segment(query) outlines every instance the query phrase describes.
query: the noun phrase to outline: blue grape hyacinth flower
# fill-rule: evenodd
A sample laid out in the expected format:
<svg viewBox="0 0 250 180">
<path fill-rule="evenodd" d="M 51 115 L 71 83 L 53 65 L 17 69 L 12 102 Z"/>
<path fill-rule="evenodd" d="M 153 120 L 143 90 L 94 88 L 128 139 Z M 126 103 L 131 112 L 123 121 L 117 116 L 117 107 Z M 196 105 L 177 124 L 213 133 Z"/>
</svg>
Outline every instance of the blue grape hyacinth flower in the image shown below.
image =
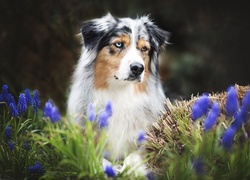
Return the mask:
<svg viewBox="0 0 250 180">
<path fill-rule="evenodd" d="M 7 144 L 9 145 L 9 148 L 12 152 L 15 148 L 15 146 L 13 142 L 11 141 Z"/>
<path fill-rule="evenodd" d="M 10 110 L 10 113 L 11 117 L 15 117 L 14 118 L 18 117 L 18 112 L 15 105 L 12 103 L 11 102 L 9 106 Z"/>
<path fill-rule="evenodd" d="M 236 131 L 237 130 L 231 127 L 229 127 L 224 133 L 221 139 L 221 143 L 222 147 L 226 150 L 231 150 L 233 144 L 234 138 Z"/>
<path fill-rule="evenodd" d="M 2 86 L 2 93 L 0 95 L 0 102 L 5 102 L 7 106 L 9 106 L 11 102 L 12 103 L 16 106 L 16 103 L 14 98 L 12 94 L 10 93 L 8 93 L 8 86 L 6 84 Z"/>
<path fill-rule="evenodd" d="M 235 87 L 232 86 L 228 88 L 227 93 L 227 97 L 225 107 L 227 116 L 230 117 L 234 116 L 237 112 L 239 107 L 238 108 L 239 104 L 238 106 L 238 100 L 237 89 L 236 91 Z"/>
<path fill-rule="evenodd" d="M 11 128 L 9 125 L 7 126 L 6 126 L 4 135 L 7 140 L 10 140 L 11 138 L 12 133 Z"/>
<path fill-rule="evenodd" d="M 249 117 L 250 107 L 250 90 L 248 90 L 248 91 L 245 95 L 242 101 L 242 105 L 240 109 L 234 116 L 234 120 L 232 124 L 232 127 L 236 129 L 236 130 L 240 128 L 242 125 L 242 124 L 246 123 Z"/>
<path fill-rule="evenodd" d="M 104 110 L 99 113 L 99 124 L 100 128 L 104 128 L 108 126 L 108 120 L 112 115 L 112 105 L 111 101 L 108 101 L 106 105 L 105 110 Z"/>
<path fill-rule="evenodd" d="M 40 101 L 39 94 L 38 90 L 34 90 L 33 101 L 32 102 L 32 106 L 34 111 L 37 112 L 40 107 Z"/>
<path fill-rule="evenodd" d="M 246 113 L 250 112 L 250 90 L 248 90 L 244 97 L 242 101 L 242 108 L 241 106 L 242 111 L 245 111 Z"/>
<path fill-rule="evenodd" d="M 215 125 L 218 118 L 220 114 L 220 107 L 219 103 L 215 102 L 212 105 L 212 107 L 205 120 L 204 125 L 204 130 L 207 131 L 209 130 Z"/>
<path fill-rule="evenodd" d="M 26 113 L 27 108 L 27 104 L 25 94 L 21 93 L 23 94 L 20 94 L 18 103 L 17 108 L 19 115 L 22 115 L 20 116 L 24 115 L 25 111 Z"/>
<path fill-rule="evenodd" d="M 8 85 L 4 84 L 2 87 L 2 93 L 3 95 L 7 95 L 8 93 Z"/>
<path fill-rule="evenodd" d="M 9 104 L 12 103 L 16 106 L 16 103 L 14 98 L 12 94 L 8 93 L 6 101 L 7 106 L 11 105 Z"/>
<path fill-rule="evenodd" d="M 31 148 L 31 146 L 29 142 L 28 141 L 24 141 L 23 146 L 24 150 L 29 151 Z"/>
<path fill-rule="evenodd" d="M 51 99 L 50 99 L 45 103 L 44 112 L 43 110 L 44 114 L 44 116 L 47 118 L 51 118 L 49 119 L 53 122 L 52 123 L 58 122 L 61 118 L 60 113 L 57 107 L 56 107 Z"/>
<path fill-rule="evenodd" d="M 96 119 L 96 114 L 95 109 L 93 103 L 89 103 L 87 107 L 87 113 L 86 111 L 87 119 L 92 122 L 93 121 Z"/>
<path fill-rule="evenodd" d="M 198 100 L 192 105 L 191 109 L 192 107 L 192 112 L 191 117 L 193 121 L 195 121 L 199 118 L 206 114 L 208 110 L 210 105 L 210 101 L 209 97 L 205 94 L 198 98 Z"/>
<path fill-rule="evenodd" d="M 240 109 L 236 115 L 234 116 L 234 120 L 231 125 L 232 128 L 236 130 L 237 130 L 241 127 L 243 123 L 247 121 L 247 116 L 248 116 L 247 112 L 243 111 L 245 110 Z"/>
<path fill-rule="evenodd" d="M 2 87 L 1 97 L 1 101 L 3 102 L 7 102 L 8 94 L 8 87 L 5 83 Z"/>
<path fill-rule="evenodd" d="M 108 101 L 106 105 L 105 110 L 108 116 L 111 117 L 113 112 L 112 103 L 111 101 Z"/>
<path fill-rule="evenodd" d="M 205 163 L 199 158 L 195 158 L 193 161 L 192 167 L 196 173 L 196 174 L 200 175 L 204 175 L 205 173 Z"/>
<path fill-rule="evenodd" d="M 142 129 L 139 133 L 137 140 L 138 143 L 141 143 L 145 141 L 146 139 L 145 135 L 146 137 L 146 132 L 143 130 Z"/>
<path fill-rule="evenodd" d="M 45 172 L 45 170 L 41 163 L 37 161 L 36 163 L 35 161 L 35 164 L 29 167 L 29 170 L 31 174 L 40 176 L 44 174 Z"/>
<path fill-rule="evenodd" d="M 156 178 L 153 172 L 147 172 L 146 175 L 146 179 L 149 180 L 156 180 Z"/>
<path fill-rule="evenodd" d="M 28 89 L 25 90 L 25 95 L 28 107 L 29 106 L 33 105 L 32 104 L 32 97 L 30 93 L 30 90 Z"/>
<path fill-rule="evenodd" d="M 107 111 L 103 111 L 99 113 L 99 124 L 100 128 L 104 128 L 108 126 L 108 119 L 109 117 L 107 113 L 105 112 Z"/>
<path fill-rule="evenodd" d="M 116 177 L 116 173 L 114 169 L 111 165 L 107 165 L 104 167 L 104 171 L 107 176 L 111 178 Z"/>
</svg>

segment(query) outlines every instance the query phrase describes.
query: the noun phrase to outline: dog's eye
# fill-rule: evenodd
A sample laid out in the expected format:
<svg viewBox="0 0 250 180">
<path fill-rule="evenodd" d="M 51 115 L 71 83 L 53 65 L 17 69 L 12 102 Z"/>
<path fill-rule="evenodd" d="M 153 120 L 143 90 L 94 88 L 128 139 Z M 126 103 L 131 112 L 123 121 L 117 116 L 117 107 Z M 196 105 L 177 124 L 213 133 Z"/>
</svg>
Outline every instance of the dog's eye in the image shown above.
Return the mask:
<svg viewBox="0 0 250 180">
<path fill-rule="evenodd" d="M 142 52 L 144 52 L 148 51 L 148 48 L 145 46 L 144 45 L 141 49 Z"/>
<path fill-rule="evenodd" d="M 114 42 L 114 46 L 117 48 L 121 48 L 119 49 L 123 48 L 124 45 L 123 42 L 116 42 L 115 44 Z"/>
</svg>

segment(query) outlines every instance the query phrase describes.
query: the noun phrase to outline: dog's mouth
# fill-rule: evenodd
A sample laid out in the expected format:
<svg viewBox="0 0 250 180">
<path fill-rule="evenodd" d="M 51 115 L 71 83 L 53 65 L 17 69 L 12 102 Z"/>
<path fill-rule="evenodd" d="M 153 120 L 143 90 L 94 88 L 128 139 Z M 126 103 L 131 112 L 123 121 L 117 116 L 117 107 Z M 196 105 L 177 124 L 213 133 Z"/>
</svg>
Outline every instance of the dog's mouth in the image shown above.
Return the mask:
<svg viewBox="0 0 250 180">
<path fill-rule="evenodd" d="M 138 76 L 136 76 L 132 74 L 131 74 L 126 78 L 122 78 L 122 79 L 115 75 L 114 78 L 117 80 L 130 81 L 142 82 L 141 81 L 142 79 L 140 75 Z"/>
</svg>

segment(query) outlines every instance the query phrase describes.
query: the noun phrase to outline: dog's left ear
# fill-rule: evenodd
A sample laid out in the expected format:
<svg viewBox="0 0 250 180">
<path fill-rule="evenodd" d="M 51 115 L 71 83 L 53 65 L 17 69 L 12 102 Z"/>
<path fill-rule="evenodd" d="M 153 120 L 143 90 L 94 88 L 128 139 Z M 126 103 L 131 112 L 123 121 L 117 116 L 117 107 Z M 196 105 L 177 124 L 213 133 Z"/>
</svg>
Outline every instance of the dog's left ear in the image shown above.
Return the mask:
<svg viewBox="0 0 250 180">
<path fill-rule="evenodd" d="M 149 27 L 149 31 L 151 32 L 152 39 L 152 43 L 153 43 L 155 47 L 154 47 L 157 52 L 159 52 L 162 47 L 163 49 L 168 42 L 169 37 L 170 33 L 157 27 L 158 26 L 152 25 L 154 26 Z"/>
<path fill-rule="evenodd" d="M 145 17 L 142 17 L 144 21 L 144 24 L 147 30 L 150 37 L 150 41 L 151 45 L 155 51 L 159 52 L 168 42 L 168 41 L 170 34 L 170 33 L 166 31 L 161 29 L 150 20 L 148 16 L 143 16 Z"/>
<path fill-rule="evenodd" d="M 86 49 L 91 49 L 95 48 L 98 44 L 99 39 L 110 29 L 115 22 L 116 24 L 116 20 L 109 12 L 107 15 L 102 17 L 103 18 L 98 18 L 90 21 L 84 22 L 82 25 L 81 31 L 83 39 L 83 43 Z"/>
</svg>

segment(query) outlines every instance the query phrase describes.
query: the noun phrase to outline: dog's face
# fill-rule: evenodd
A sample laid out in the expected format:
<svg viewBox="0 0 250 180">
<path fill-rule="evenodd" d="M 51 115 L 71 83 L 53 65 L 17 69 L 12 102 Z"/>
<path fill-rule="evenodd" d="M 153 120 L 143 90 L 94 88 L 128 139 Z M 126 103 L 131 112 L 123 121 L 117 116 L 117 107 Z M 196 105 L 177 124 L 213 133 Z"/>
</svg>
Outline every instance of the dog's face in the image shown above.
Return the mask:
<svg viewBox="0 0 250 180">
<path fill-rule="evenodd" d="M 160 29 L 150 21 L 147 15 L 137 19 L 123 18 L 114 18 L 109 14 L 99 19 L 95 19 L 91 21 L 84 23 L 82 29 L 83 40 L 85 48 L 89 51 L 95 51 L 96 57 L 93 62 L 89 62 L 94 65 L 95 77 L 95 84 L 97 88 L 105 88 L 116 81 L 137 82 L 141 82 L 146 81 L 150 73 L 158 77 L 158 66 L 157 57 L 161 47 L 166 43 L 167 32 Z"/>
</svg>

